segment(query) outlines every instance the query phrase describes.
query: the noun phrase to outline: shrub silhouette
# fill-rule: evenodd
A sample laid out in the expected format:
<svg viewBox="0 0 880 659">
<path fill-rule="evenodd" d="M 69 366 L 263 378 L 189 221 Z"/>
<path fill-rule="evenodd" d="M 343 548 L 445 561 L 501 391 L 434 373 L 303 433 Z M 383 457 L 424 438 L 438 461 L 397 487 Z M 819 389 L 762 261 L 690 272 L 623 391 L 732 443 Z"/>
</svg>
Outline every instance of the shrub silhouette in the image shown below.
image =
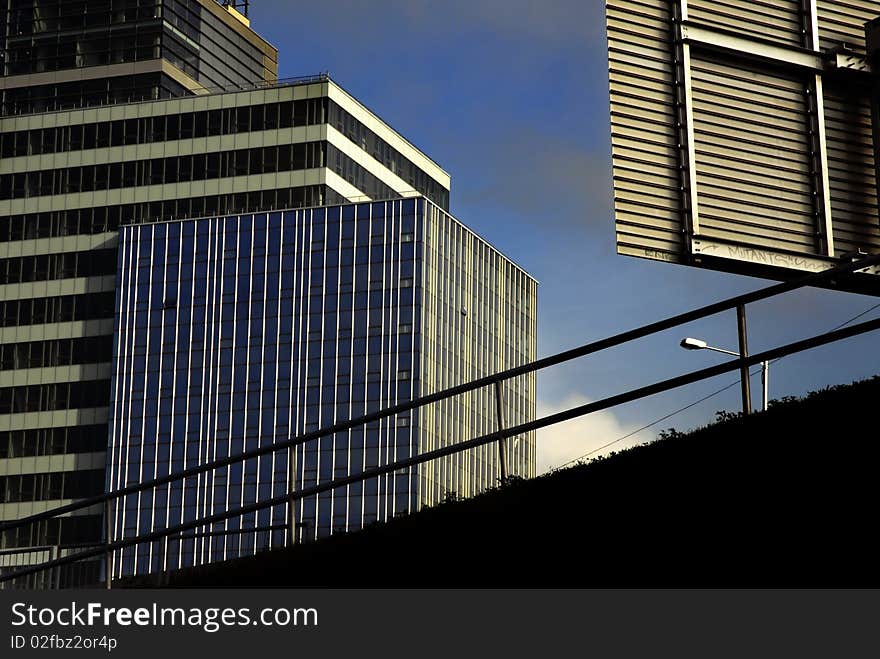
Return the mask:
<svg viewBox="0 0 880 659">
<path fill-rule="evenodd" d="M 734 412 L 718 412 L 715 423 L 684 434 L 672 428 L 659 432 L 660 440 L 527 481 L 513 481 L 475 498 L 437 506 L 356 532 L 232 562 L 171 573 L 170 585 L 207 587 L 412 586 L 880 586 L 877 543 L 873 532 L 879 499 L 876 472 L 880 450 L 873 409 L 880 397 L 880 377 L 849 385 L 829 387 L 801 398 L 776 400 L 767 412 L 746 417 Z M 149 579 L 132 582 L 150 586 Z"/>
</svg>

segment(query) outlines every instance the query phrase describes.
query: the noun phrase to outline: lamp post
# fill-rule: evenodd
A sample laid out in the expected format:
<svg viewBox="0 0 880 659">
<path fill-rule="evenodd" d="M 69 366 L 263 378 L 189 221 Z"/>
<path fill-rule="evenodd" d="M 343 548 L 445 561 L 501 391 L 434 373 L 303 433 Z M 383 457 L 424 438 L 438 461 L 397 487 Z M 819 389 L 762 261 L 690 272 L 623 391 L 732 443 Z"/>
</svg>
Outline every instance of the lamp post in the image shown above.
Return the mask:
<svg viewBox="0 0 880 659">
<path fill-rule="evenodd" d="M 681 347 L 687 350 L 708 350 L 725 354 L 740 358 L 740 353 L 733 351 L 708 345 L 706 341 L 699 339 L 689 337 L 683 339 L 680 343 Z M 764 360 L 761 364 L 762 400 L 762 410 L 766 411 L 768 407 L 769 381 L 769 362 Z M 747 414 L 752 410 L 748 410 L 744 408 L 744 413 Z"/>
</svg>

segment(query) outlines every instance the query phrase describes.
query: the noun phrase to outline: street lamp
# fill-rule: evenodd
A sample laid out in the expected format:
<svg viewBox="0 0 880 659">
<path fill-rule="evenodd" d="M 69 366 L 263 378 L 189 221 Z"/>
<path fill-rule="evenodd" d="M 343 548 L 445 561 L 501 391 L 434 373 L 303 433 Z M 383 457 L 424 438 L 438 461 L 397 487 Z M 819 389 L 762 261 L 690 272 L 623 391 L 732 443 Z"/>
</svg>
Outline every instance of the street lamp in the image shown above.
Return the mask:
<svg viewBox="0 0 880 659">
<path fill-rule="evenodd" d="M 740 359 L 740 353 L 708 345 L 706 341 L 699 339 L 688 337 L 680 341 L 680 346 L 687 350 L 708 350 L 734 356 Z M 766 411 L 768 407 L 769 379 L 769 361 L 762 361 L 761 366 L 761 378 L 763 394 L 762 399 L 762 410 Z"/>
</svg>

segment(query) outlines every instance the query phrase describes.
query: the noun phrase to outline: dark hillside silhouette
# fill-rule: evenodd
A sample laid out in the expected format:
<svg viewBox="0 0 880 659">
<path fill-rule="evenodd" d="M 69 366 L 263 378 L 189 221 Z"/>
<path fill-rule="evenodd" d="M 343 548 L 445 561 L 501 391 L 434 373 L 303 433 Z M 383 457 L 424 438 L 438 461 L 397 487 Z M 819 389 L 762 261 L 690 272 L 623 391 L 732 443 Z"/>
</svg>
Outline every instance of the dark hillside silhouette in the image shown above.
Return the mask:
<svg viewBox="0 0 880 659">
<path fill-rule="evenodd" d="M 880 425 L 874 415 L 880 406 L 880 377 L 850 385 L 835 387 L 773 405 L 769 411 L 745 419 L 722 414 L 723 421 L 685 434 L 664 432 L 665 439 L 530 481 L 513 483 L 472 500 L 452 502 L 355 533 L 237 561 L 171 574 L 171 587 L 463 586 L 880 586 L 879 547 L 875 539 L 880 501 Z"/>
</svg>

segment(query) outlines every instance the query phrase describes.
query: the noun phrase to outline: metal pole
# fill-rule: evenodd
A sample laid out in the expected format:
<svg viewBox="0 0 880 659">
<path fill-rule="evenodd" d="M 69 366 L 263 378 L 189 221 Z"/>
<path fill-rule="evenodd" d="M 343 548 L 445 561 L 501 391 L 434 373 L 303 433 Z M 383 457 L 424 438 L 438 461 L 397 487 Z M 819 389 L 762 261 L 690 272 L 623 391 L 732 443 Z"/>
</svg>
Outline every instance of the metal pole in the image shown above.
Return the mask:
<svg viewBox="0 0 880 659">
<path fill-rule="evenodd" d="M 741 358 L 746 358 L 749 356 L 747 338 L 747 329 L 745 305 L 741 304 L 736 307 L 737 315 L 737 322 L 739 353 Z M 740 369 L 742 404 L 743 414 L 748 415 L 752 413 L 750 386 L 750 378 L 748 366 L 742 366 Z"/>
<path fill-rule="evenodd" d="M 500 434 L 505 428 L 503 397 L 502 380 L 495 380 L 496 408 L 498 428 Z M 498 439 L 500 464 L 500 480 L 502 485 L 506 484 L 508 477 L 508 467 L 507 462 L 506 439 L 502 434 Z"/>
<path fill-rule="evenodd" d="M 767 412 L 769 397 L 769 361 L 762 361 L 762 367 L 761 372 L 763 393 L 762 402 L 762 410 Z"/>
<path fill-rule="evenodd" d="M 112 587 L 113 553 L 110 547 L 112 540 L 112 516 L 113 500 L 108 499 L 105 503 L 105 543 L 107 547 L 105 554 L 105 588 L 110 591 Z"/>
</svg>

